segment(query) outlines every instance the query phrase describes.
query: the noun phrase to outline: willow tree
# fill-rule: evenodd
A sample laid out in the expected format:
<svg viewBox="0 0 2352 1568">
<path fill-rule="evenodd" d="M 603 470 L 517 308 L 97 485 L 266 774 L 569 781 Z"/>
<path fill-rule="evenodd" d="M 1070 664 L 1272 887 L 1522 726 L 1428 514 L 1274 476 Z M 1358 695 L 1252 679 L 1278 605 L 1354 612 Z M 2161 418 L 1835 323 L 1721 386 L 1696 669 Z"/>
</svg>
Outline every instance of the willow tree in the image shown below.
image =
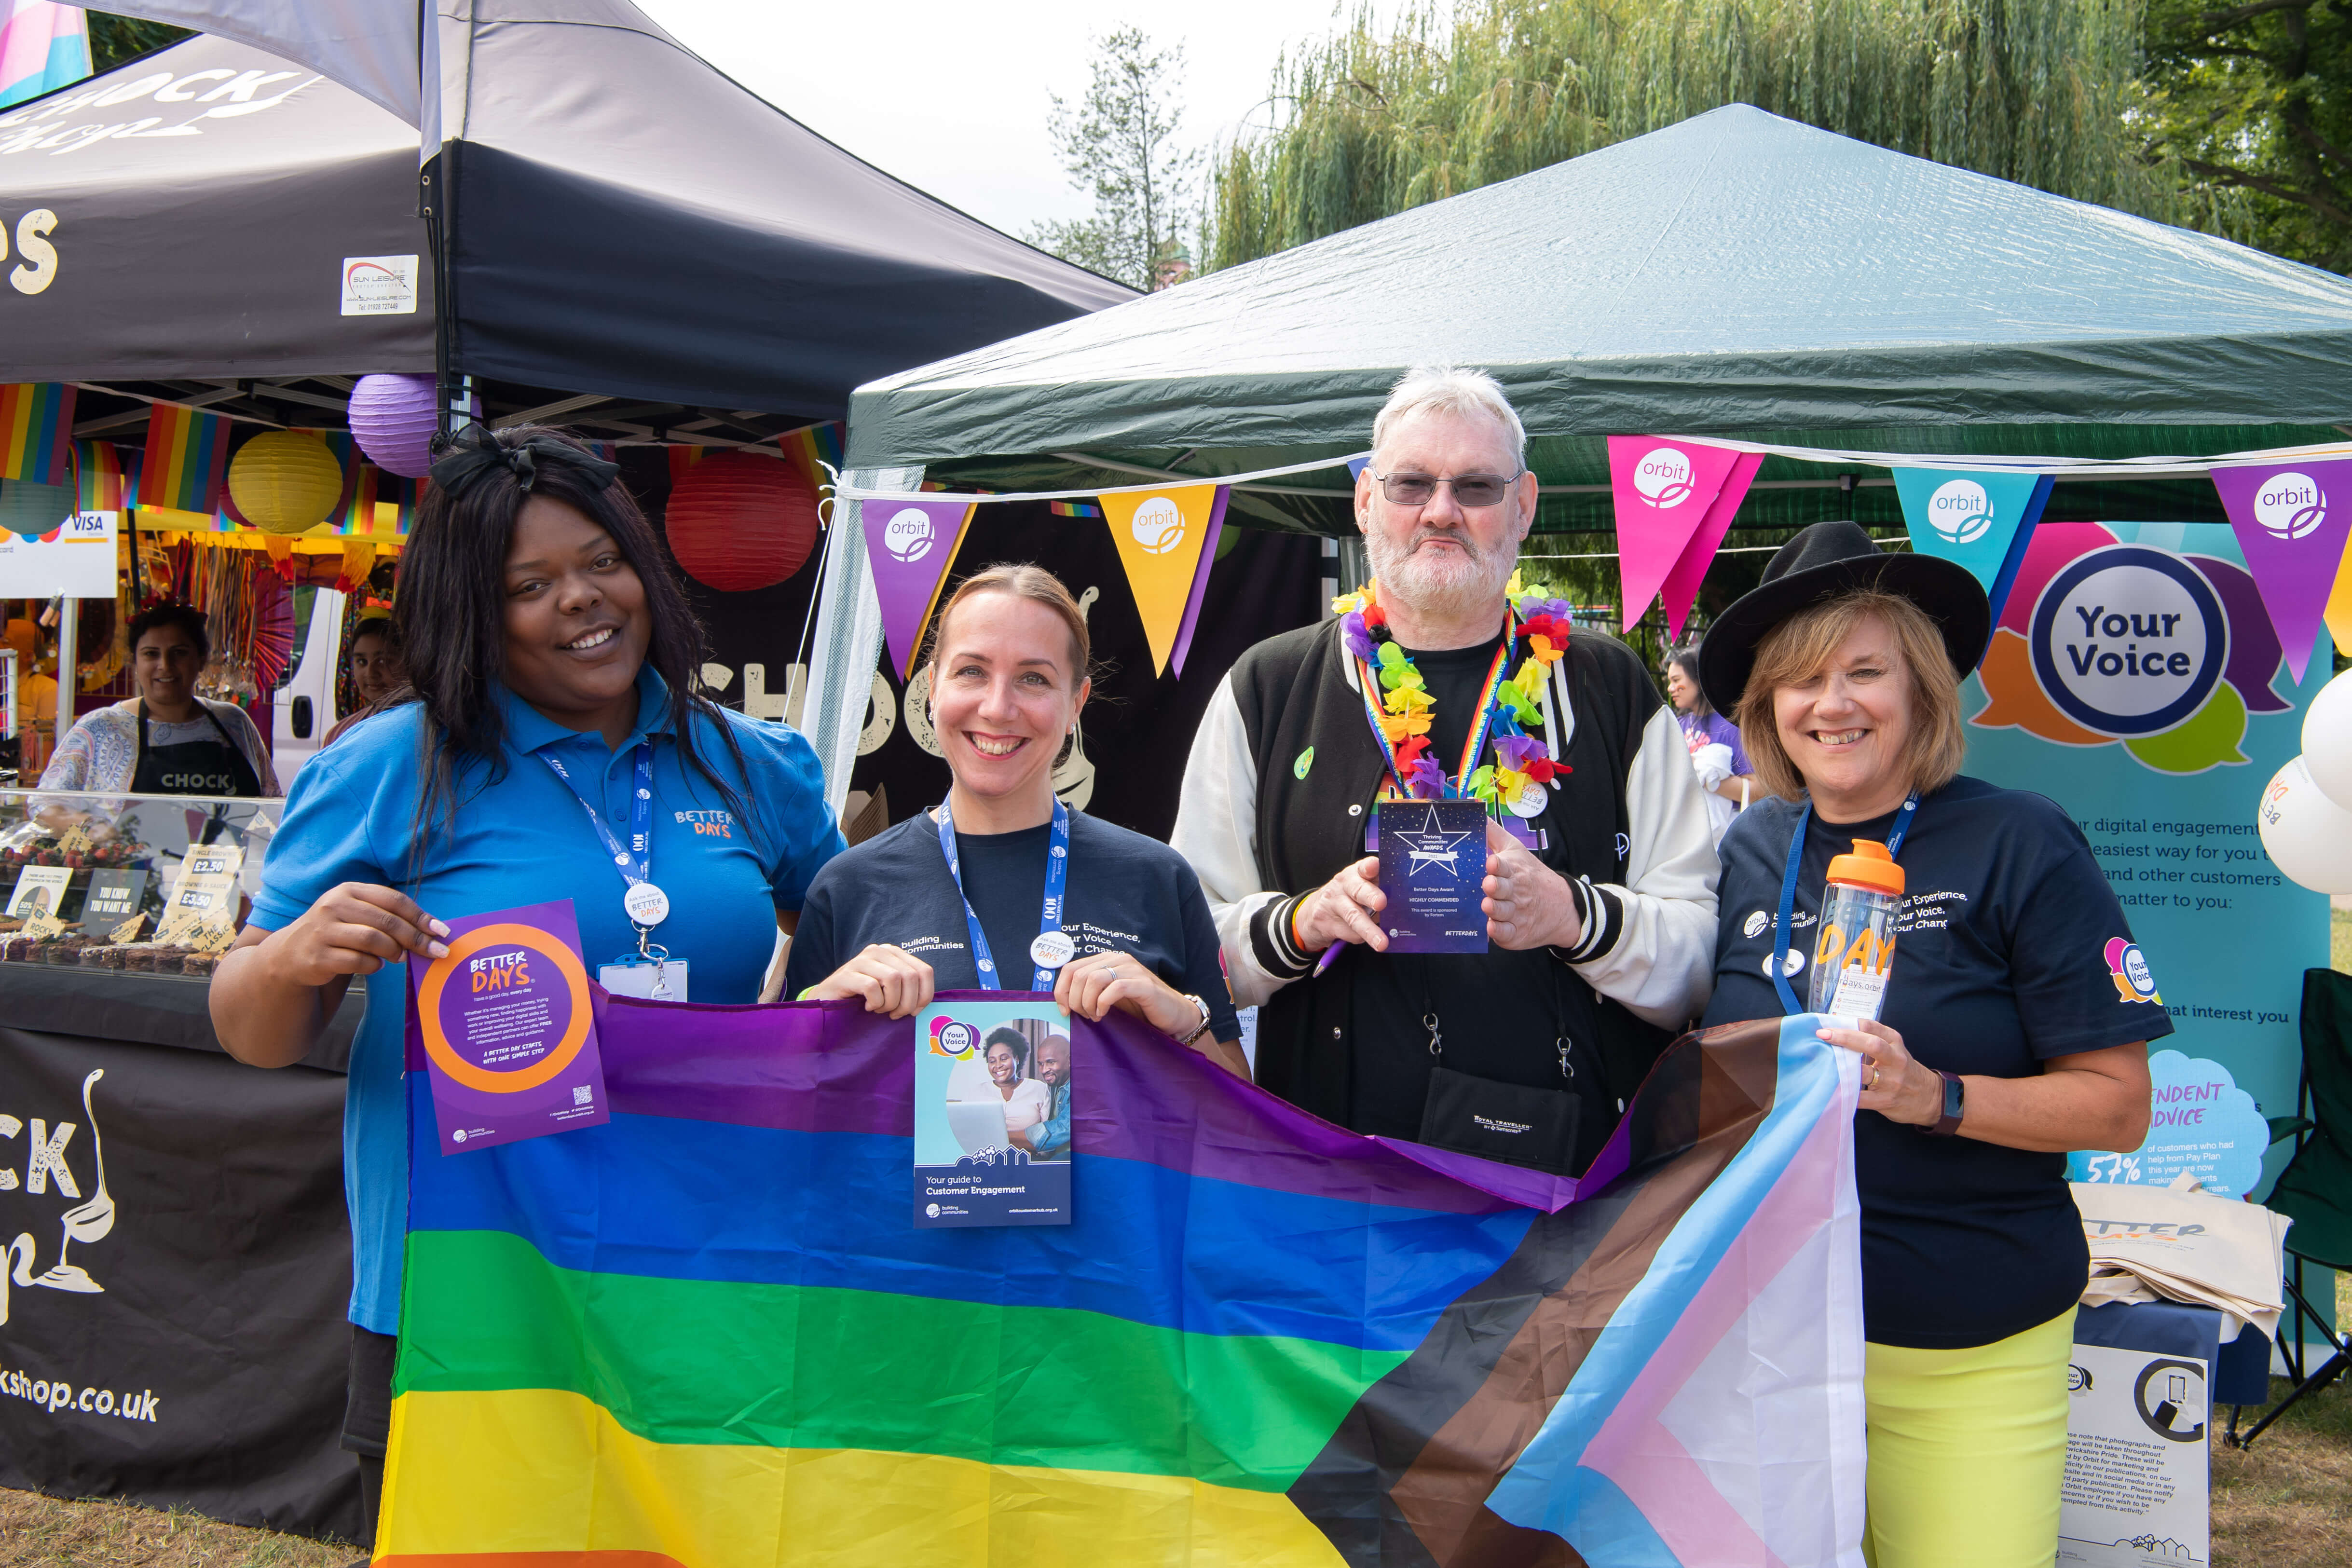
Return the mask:
<svg viewBox="0 0 2352 1568">
<path fill-rule="evenodd" d="M 1224 267 L 1642 134 L 1727 103 L 1743 102 L 1862 141 L 2167 221 L 2199 221 L 2180 182 L 2135 130 L 2145 0 L 1463 0 L 1448 20 L 1431 8 L 1408 13 L 1384 32 L 1365 10 L 1336 34 L 1277 65 L 1266 127 L 1243 135 L 1219 155 L 1207 217 L 1207 265 Z"/>
</svg>

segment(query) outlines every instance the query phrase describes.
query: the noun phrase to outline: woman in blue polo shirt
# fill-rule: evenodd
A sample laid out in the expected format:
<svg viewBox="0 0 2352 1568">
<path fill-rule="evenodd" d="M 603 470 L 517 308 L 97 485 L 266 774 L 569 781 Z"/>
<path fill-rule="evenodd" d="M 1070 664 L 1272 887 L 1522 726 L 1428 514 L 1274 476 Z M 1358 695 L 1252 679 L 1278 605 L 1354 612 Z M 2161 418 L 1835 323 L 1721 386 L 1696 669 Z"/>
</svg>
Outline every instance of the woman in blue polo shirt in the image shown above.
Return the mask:
<svg viewBox="0 0 2352 1568">
<path fill-rule="evenodd" d="M 370 717 L 297 775 L 249 923 L 212 982 L 212 1021 L 229 1054 L 264 1068 L 299 1061 L 317 1042 L 353 975 L 366 977 L 369 1006 L 350 1061 L 345 1136 L 346 1187 L 354 1242 L 352 1385 L 343 1443 L 361 1456 L 367 1523 L 373 1531 L 388 1417 L 407 1182 L 403 1069 L 405 955 L 441 956 L 446 919 L 570 898 L 588 962 L 601 966 L 637 950 L 640 933 L 622 904 L 636 879 L 667 894 L 654 936 L 671 956 L 669 990 L 703 1003 L 756 1001 L 779 925 L 789 931 L 815 871 L 843 848 L 812 749 L 797 733 L 718 708 L 696 689 L 701 633 L 647 522 L 608 463 L 551 432 L 475 426 L 438 462 L 404 559 L 400 602 L 413 700 Z M 650 857 L 626 880 L 604 838 L 623 840 L 645 821 Z"/>
</svg>

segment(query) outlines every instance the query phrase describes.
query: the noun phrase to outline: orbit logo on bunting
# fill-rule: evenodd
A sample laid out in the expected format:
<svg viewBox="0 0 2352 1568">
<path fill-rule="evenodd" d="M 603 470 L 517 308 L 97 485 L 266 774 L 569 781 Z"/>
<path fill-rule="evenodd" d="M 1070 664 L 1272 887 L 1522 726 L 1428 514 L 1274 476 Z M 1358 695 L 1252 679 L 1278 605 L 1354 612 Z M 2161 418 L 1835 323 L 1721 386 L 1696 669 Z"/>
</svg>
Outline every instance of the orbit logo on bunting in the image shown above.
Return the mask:
<svg viewBox="0 0 2352 1568">
<path fill-rule="evenodd" d="M 1928 519 L 1931 527 L 1946 539 L 1954 544 L 1971 544 L 1983 537 L 1994 524 L 1994 508 L 1983 486 L 1971 479 L 1960 478 L 1947 482 L 1935 491 L 1928 503 Z"/>
<path fill-rule="evenodd" d="M 2326 521 L 2327 499 L 2315 480 L 2299 472 L 2286 472 L 2271 476 L 2254 492 L 2253 511 L 2258 523 L 2274 538 L 2291 542 L 2314 533 Z"/>
<path fill-rule="evenodd" d="M 903 507 L 895 512 L 885 526 L 883 538 L 886 551 L 895 561 L 911 565 L 923 559 L 934 544 L 936 536 L 930 514 L 919 507 Z"/>
<path fill-rule="evenodd" d="M 1165 497 L 1154 496 L 1137 507 L 1129 525 L 1130 533 L 1136 543 L 1150 555 L 1164 555 L 1183 541 L 1186 520 L 1175 502 Z"/>
<path fill-rule="evenodd" d="M 1672 447 L 1660 446 L 1650 451 L 1636 462 L 1632 481 L 1638 495 L 1650 505 L 1660 509 L 1673 509 L 1691 498 L 1696 491 L 1693 465 L 1687 455 Z"/>
</svg>

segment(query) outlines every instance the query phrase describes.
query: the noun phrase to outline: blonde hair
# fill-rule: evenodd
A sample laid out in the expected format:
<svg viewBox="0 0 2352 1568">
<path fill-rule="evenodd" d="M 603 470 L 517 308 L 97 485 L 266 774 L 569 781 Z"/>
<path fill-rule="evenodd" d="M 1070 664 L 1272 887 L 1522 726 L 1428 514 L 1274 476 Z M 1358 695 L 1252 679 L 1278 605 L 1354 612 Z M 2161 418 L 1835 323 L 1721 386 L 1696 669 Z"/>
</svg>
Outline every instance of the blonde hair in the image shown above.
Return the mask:
<svg viewBox="0 0 2352 1568">
<path fill-rule="evenodd" d="M 1480 414 L 1498 422 L 1509 440 L 1515 462 L 1524 470 L 1527 433 L 1496 378 L 1485 371 L 1424 364 L 1409 370 L 1395 384 L 1373 423 L 1373 450 L 1378 453 L 1396 422 L 1420 412 L 1432 411 L 1458 415 Z"/>
<path fill-rule="evenodd" d="M 1924 794 L 1939 789 L 1958 773 L 1965 751 L 1957 676 L 1937 624 L 1910 600 L 1874 589 L 1861 589 L 1823 601 L 1794 614 L 1763 637 L 1738 706 L 1737 724 L 1758 780 L 1765 789 L 1792 801 L 1801 797 L 1806 784 L 1778 735 L 1775 691 L 1821 675 L 1838 647 L 1861 623 L 1874 616 L 1884 621 L 1893 632 L 1910 683 L 1909 725 L 1898 759 L 1910 787 Z"/>
<path fill-rule="evenodd" d="M 968 600 L 987 593 L 1002 593 L 1045 606 L 1063 620 L 1071 639 L 1073 687 L 1092 676 L 1090 637 L 1085 614 L 1061 580 L 1049 570 L 1030 563 L 1007 563 L 989 567 L 961 580 L 934 617 L 929 647 L 924 661 L 926 669 L 936 664 L 951 614 Z"/>
</svg>

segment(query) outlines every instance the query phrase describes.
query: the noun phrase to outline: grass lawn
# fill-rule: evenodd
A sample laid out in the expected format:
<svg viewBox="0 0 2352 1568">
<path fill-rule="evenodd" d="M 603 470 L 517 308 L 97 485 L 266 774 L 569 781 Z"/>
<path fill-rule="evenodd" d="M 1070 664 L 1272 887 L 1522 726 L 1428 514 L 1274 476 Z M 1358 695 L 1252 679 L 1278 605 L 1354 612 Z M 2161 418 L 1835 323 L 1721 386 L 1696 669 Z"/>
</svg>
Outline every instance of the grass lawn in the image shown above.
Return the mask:
<svg viewBox="0 0 2352 1568">
<path fill-rule="evenodd" d="M 27 1492 L 0 1490 L 0 1568 L 339 1568 L 362 1555 L 355 1547 L 329 1545 L 266 1531 L 234 1527 L 184 1511 L 167 1512 L 111 1501 L 63 1501 Z"/>
</svg>

